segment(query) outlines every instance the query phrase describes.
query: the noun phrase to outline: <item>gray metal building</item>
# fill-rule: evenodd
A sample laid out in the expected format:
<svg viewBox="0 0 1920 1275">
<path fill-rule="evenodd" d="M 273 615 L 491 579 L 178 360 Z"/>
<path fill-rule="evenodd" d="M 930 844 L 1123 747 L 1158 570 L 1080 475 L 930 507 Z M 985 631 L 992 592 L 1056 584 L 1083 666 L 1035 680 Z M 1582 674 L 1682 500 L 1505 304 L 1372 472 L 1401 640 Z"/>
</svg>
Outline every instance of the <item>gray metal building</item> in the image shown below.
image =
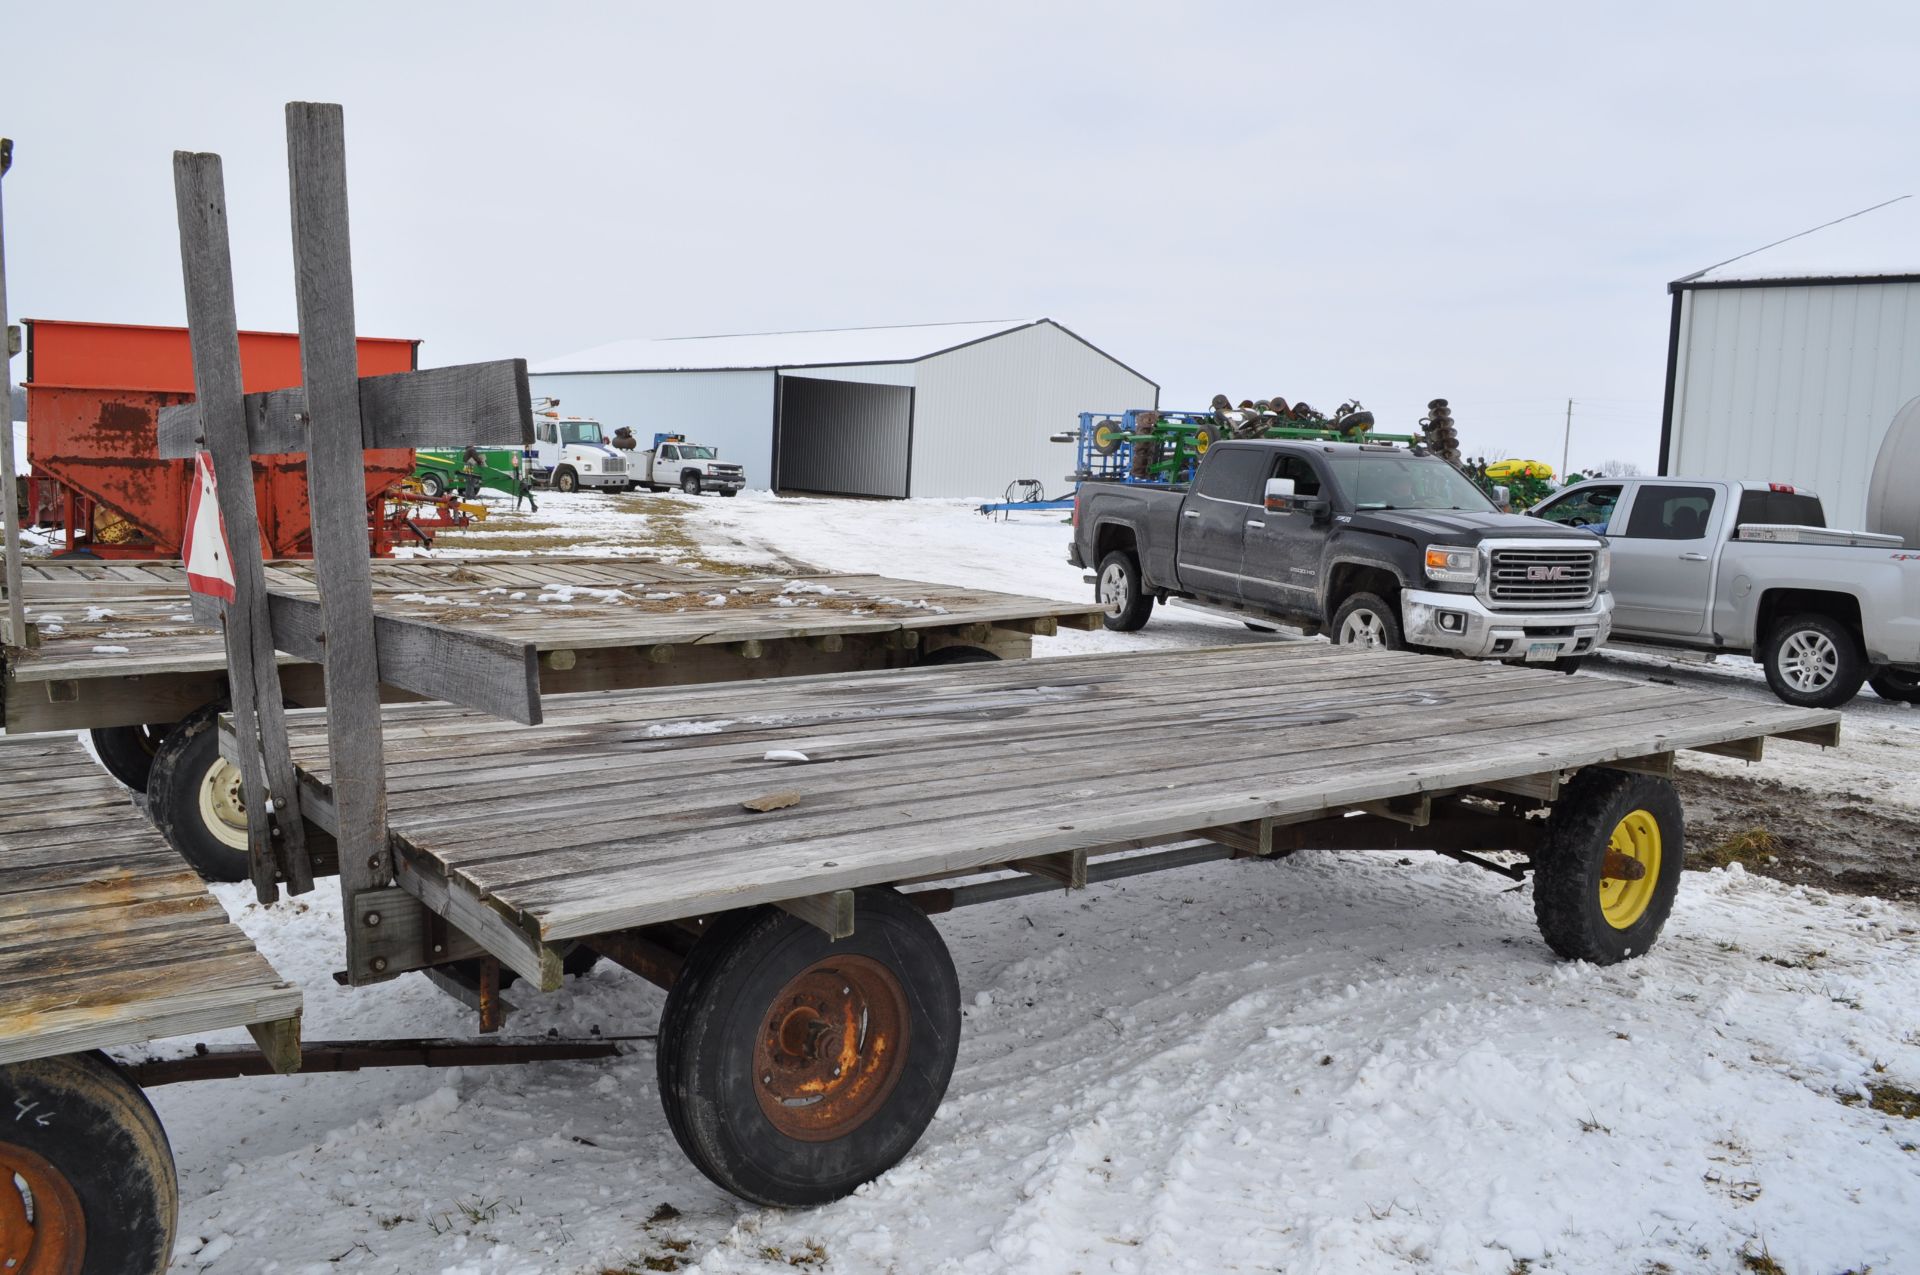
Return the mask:
<svg viewBox="0 0 1920 1275">
<path fill-rule="evenodd" d="M 882 497 L 981 497 L 1000 494 L 1014 479 L 1039 478 L 1051 494 L 1063 491 L 1074 454 L 1047 436 L 1076 425 L 1078 413 L 1158 406 L 1158 385 L 1049 318 L 1043 319 L 624 341 L 537 363 L 531 370 L 534 393 L 559 398 L 564 413 L 595 418 L 611 429 L 626 424 L 645 442 L 665 431 L 719 447 L 724 457 L 744 464 L 749 487 Z"/>
<path fill-rule="evenodd" d="M 1861 528 L 1867 521 L 1869 483 L 1877 455 L 1898 410 L 1920 392 L 1920 200 L 1903 198 L 1684 277 L 1669 285 L 1672 306 L 1660 473 L 1685 476 L 1785 482 L 1820 493 L 1831 525 Z"/>
</svg>

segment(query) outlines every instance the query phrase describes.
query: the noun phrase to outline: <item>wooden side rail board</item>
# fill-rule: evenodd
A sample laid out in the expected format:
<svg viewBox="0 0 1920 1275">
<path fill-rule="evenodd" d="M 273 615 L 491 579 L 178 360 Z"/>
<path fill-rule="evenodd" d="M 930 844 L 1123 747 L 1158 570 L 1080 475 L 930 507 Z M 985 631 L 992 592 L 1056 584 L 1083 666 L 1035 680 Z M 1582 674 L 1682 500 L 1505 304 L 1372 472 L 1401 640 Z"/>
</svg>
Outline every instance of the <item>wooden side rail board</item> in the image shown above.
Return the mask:
<svg viewBox="0 0 1920 1275">
<path fill-rule="evenodd" d="M 531 400 L 525 359 L 514 359 L 360 378 L 358 383 L 364 447 L 370 448 L 459 449 L 469 444 L 523 446 L 532 444 Z M 245 395 L 247 441 L 253 455 L 304 454 L 308 449 L 308 399 L 304 386 Z M 162 458 L 191 459 L 201 447 L 204 431 L 200 404 L 189 403 L 162 409 L 158 423 L 159 453 Z"/>
<path fill-rule="evenodd" d="M 525 725 L 539 724 L 541 718 L 538 650 L 536 645 L 375 612 L 373 619 L 378 681 L 432 699 L 453 703 Z M 299 658 L 325 664 L 327 647 L 322 604 L 314 599 L 271 591 L 267 597 L 275 647 Z"/>
</svg>

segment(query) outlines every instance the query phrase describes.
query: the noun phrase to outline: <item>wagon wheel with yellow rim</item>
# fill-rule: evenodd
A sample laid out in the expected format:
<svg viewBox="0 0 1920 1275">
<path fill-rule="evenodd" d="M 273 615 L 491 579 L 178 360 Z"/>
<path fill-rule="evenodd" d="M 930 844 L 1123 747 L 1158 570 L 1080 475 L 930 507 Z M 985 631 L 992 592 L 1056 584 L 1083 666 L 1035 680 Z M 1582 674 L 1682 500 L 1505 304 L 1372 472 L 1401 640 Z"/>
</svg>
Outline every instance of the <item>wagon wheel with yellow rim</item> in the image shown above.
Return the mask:
<svg viewBox="0 0 1920 1275">
<path fill-rule="evenodd" d="M 1567 784 L 1553 809 L 1543 847 L 1536 856 L 1533 888 L 1537 923 L 1550 948 L 1563 957 L 1608 965 L 1646 952 L 1656 940 L 1672 908 L 1683 870 L 1684 820 L 1677 794 L 1664 778 L 1589 767 Z"/>
<path fill-rule="evenodd" d="M 1111 419 L 1105 419 L 1096 424 L 1093 433 L 1093 447 L 1100 455 L 1112 455 L 1120 449 L 1124 436 L 1124 432 L 1119 422 Z"/>
</svg>

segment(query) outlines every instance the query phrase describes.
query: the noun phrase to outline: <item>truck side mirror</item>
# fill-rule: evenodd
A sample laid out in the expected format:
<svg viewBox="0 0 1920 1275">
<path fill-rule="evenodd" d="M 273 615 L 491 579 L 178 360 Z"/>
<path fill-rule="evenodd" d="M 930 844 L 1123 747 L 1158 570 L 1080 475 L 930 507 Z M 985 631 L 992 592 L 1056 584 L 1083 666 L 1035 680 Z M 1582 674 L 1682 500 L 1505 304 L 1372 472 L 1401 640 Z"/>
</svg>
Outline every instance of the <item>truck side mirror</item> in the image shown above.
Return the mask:
<svg viewBox="0 0 1920 1275">
<path fill-rule="evenodd" d="M 1264 495 L 1264 503 L 1266 510 L 1274 512 L 1284 512 L 1294 508 L 1296 485 L 1294 478 L 1275 477 L 1266 480 Z"/>
<path fill-rule="evenodd" d="M 1498 506 L 1504 509 L 1510 508 L 1511 500 L 1509 487 L 1503 485 L 1496 485 L 1493 489 L 1493 502 Z"/>
</svg>

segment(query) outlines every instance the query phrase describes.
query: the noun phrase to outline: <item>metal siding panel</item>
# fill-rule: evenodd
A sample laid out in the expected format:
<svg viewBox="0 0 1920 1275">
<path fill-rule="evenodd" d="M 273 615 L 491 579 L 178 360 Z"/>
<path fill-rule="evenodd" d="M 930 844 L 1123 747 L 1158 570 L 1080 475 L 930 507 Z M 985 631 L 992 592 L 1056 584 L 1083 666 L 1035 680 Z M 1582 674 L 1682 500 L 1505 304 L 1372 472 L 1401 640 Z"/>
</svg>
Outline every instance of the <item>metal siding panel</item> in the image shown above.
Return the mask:
<svg viewBox="0 0 1920 1275">
<path fill-rule="evenodd" d="M 1073 449 L 1048 441 L 1049 434 L 1074 428 L 1081 411 L 1115 411 L 1155 405 L 1154 385 L 1051 324 L 1043 323 L 928 359 L 918 366 L 910 494 L 916 497 L 999 497 L 1014 479 L 1039 478 L 1050 496 L 1066 494 L 1072 486 L 1066 476 L 1073 466 Z"/>
<path fill-rule="evenodd" d="M 908 387 L 804 377 L 782 377 L 782 393 L 779 480 L 782 489 L 898 498 L 906 495 L 909 419 L 913 390 Z"/>
<path fill-rule="evenodd" d="M 1832 525 L 1861 525 L 1873 462 L 1895 412 L 1920 391 L 1920 283 L 1889 283 L 1687 291 L 1677 362 L 1672 473 L 1683 476 L 1788 482 L 1820 492 Z"/>
<path fill-rule="evenodd" d="M 662 373 L 536 374 L 529 377 L 533 395 L 558 397 L 563 413 L 599 420 L 610 433 L 621 424 L 631 426 L 644 448 L 659 432 L 683 432 L 690 441 L 716 446 L 723 460 L 742 464 L 748 487 L 764 489 L 771 486 L 772 432 L 774 374 L 768 371 Z"/>
</svg>

